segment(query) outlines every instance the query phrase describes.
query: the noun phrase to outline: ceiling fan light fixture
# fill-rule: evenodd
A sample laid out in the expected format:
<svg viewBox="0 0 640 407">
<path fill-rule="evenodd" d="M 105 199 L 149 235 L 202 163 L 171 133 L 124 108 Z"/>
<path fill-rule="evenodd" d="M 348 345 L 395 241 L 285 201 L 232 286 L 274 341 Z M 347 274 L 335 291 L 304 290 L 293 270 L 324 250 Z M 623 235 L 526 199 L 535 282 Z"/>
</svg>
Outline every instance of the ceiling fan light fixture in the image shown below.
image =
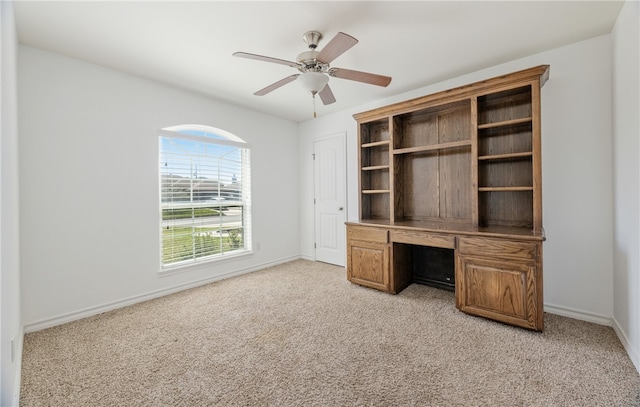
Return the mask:
<svg viewBox="0 0 640 407">
<path fill-rule="evenodd" d="M 313 94 L 320 92 L 327 84 L 329 80 L 328 76 L 320 72 L 305 72 L 298 76 L 298 80 L 302 86 Z"/>
</svg>

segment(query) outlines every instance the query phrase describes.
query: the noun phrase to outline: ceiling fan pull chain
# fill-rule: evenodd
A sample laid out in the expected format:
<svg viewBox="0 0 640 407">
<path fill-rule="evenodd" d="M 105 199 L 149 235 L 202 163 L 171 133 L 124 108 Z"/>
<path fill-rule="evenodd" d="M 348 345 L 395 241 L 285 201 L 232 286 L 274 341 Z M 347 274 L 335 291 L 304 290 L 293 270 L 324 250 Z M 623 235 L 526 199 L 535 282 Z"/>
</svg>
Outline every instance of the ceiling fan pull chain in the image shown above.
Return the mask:
<svg viewBox="0 0 640 407">
<path fill-rule="evenodd" d="M 313 117 L 315 118 L 317 117 L 316 110 L 316 101 L 315 97 L 316 93 L 314 92 L 312 92 L 313 106 L 314 113 Z"/>
</svg>

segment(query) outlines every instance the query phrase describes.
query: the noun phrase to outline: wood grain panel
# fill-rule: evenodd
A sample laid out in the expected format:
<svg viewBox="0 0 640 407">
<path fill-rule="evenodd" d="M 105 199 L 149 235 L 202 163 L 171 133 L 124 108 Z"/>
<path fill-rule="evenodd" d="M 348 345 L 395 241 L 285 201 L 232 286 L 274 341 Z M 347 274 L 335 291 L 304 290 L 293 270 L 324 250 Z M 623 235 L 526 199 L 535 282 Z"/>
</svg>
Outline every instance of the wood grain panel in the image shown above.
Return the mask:
<svg viewBox="0 0 640 407">
<path fill-rule="evenodd" d="M 393 185 L 393 197 L 394 201 L 393 212 L 393 222 L 405 220 L 405 208 L 404 210 L 405 203 L 404 190 L 405 192 L 404 159 L 402 156 L 393 156 L 393 176 L 391 181 Z"/>
<path fill-rule="evenodd" d="M 481 238 L 467 237 L 462 237 L 458 239 L 458 249 L 460 254 L 475 255 L 481 254 L 483 256 L 529 260 L 535 260 L 537 256 L 537 244 L 535 243 L 508 241 L 508 240 Z"/>
<path fill-rule="evenodd" d="M 471 202 L 472 185 L 471 152 L 470 148 L 447 149 L 439 153 L 439 184 L 440 188 L 439 217 L 443 219 L 453 219 L 471 222 L 472 217 Z M 438 137 L 440 143 L 445 143 L 471 139 L 471 108 L 470 101 L 459 109 L 441 114 L 438 118 Z"/>
<path fill-rule="evenodd" d="M 347 265 L 347 277 L 350 282 L 384 291 L 390 291 L 389 245 L 381 243 L 348 240 Z"/>
<path fill-rule="evenodd" d="M 470 129 L 471 125 L 470 118 L 471 114 L 470 105 L 470 101 L 465 101 L 465 103 L 454 110 L 444 112 L 438 115 L 438 143 L 444 143 L 468 140 L 470 139 Z"/>
<path fill-rule="evenodd" d="M 439 194 L 439 218 L 446 219 L 462 220 L 470 222 L 472 217 L 471 202 L 472 184 L 471 171 L 471 153 L 470 149 L 443 150 L 439 154 L 439 185 L 440 189 Z"/>
<path fill-rule="evenodd" d="M 533 209 L 534 213 L 533 226 L 533 230 L 537 232 L 542 231 L 542 213 L 542 162 L 541 153 L 542 149 L 541 142 L 541 111 L 540 88 L 546 79 L 541 78 L 532 83 L 532 137 L 533 151 L 538 152 L 533 157 L 533 185 L 534 189 L 533 196 Z"/>
<path fill-rule="evenodd" d="M 371 227 L 367 227 L 347 226 L 347 238 L 350 240 L 356 240 L 374 242 L 384 243 L 388 243 L 388 237 L 389 233 L 387 229 Z"/>
<path fill-rule="evenodd" d="M 506 270 L 492 266 L 476 265 L 468 265 L 465 271 L 466 287 L 466 302 L 467 306 L 482 308 L 491 311 L 496 311 L 502 314 L 522 319 L 526 319 L 524 293 L 526 289 L 524 276 L 521 272 Z"/>
<path fill-rule="evenodd" d="M 361 138 L 360 145 L 365 144 L 378 142 L 383 141 L 390 140 L 389 126 L 389 122 L 387 118 L 386 118 L 372 122 L 366 123 L 361 126 Z"/>
<path fill-rule="evenodd" d="M 435 106 L 431 106 L 424 109 L 417 110 L 396 116 L 394 120 L 395 131 L 394 136 L 394 149 L 402 149 L 423 146 L 436 145 L 442 143 L 469 140 L 469 136 L 468 131 L 465 131 L 465 126 L 469 126 L 469 119 L 470 101 L 467 99 L 464 100 Z M 442 120 L 450 125 L 449 131 L 445 133 L 442 132 L 441 125 Z"/>
<path fill-rule="evenodd" d="M 455 236 L 451 235 L 438 234 L 409 230 L 392 230 L 390 233 L 390 241 L 396 243 L 403 243 L 435 247 L 446 248 L 455 249 Z"/>
<path fill-rule="evenodd" d="M 525 118 L 530 118 L 532 114 L 531 95 L 531 85 L 518 88 L 505 90 L 478 97 L 478 124 L 496 123 Z"/>
<path fill-rule="evenodd" d="M 440 207 L 439 166 L 438 152 L 425 152 L 406 155 L 402 156 L 401 160 L 402 164 L 402 192 L 403 213 L 405 219 L 438 218 L 440 215 L 439 211 Z"/>
<path fill-rule="evenodd" d="M 456 303 L 460 310 L 464 312 L 532 329 L 543 330 L 543 324 L 541 316 L 542 308 L 537 291 L 535 265 L 525 263 L 459 255 L 456 273 Z"/>
<path fill-rule="evenodd" d="M 381 219 L 388 220 L 390 215 L 389 216 L 390 206 L 389 207 L 390 199 L 389 193 L 366 194 L 360 194 L 361 206 L 361 220 L 370 219 Z"/>
<path fill-rule="evenodd" d="M 390 181 L 389 178 L 389 168 L 380 168 L 373 170 L 366 170 L 362 171 L 361 178 L 361 186 L 362 190 L 388 190 Z"/>
<path fill-rule="evenodd" d="M 389 274 L 391 279 L 390 284 L 390 292 L 395 294 L 401 291 L 413 282 L 413 272 L 412 265 L 413 263 L 411 246 L 400 244 L 392 244 L 391 259 L 391 263 L 393 272 Z"/>
<path fill-rule="evenodd" d="M 369 167 L 374 166 L 389 165 L 389 144 L 383 145 L 378 145 L 371 147 L 363 147 L 361 153 L 361 167 Z"/>
<path fill-rule="evenodd" d="M 479 223 L 481 227 L 502 226 L 507 226 L 527 228 L 531 228 L 533 224 L 533 214 L 532 191 L 502 191 L 498 192 L 484 192 L 480 193 L 478 198 L 479 216 Z"/>
<path fill-rule="evenodd" d="M 354 246 L 352 249 L 352 279 L 363 280 L 375 284 L 385 285 L 385 280 L 386 278 L 383 264 L 384 254 L 384 250 L 379 248 L 361 247 Z"/>
<path fill-rule="evenodd" d="M 479 131 L 479 140 L 478 153 L 480 156 L 487 155 L 495 155 L 516 153 L 523 152 L 529 152 L 533 151 L 532 140 L 531 121 L 513 126 L 506 126 L 482 130 Z"/>
<path fill-rule="evenodd" d="M 417 114 L 406 115 L 402 121 L 400 137 L 394 138 L 395 143 L 393 148 L 403 148 L 438 144 L 438 116 L 434 114 Z"/>
<path fill-rule="evenodd" d="M 510 159 L 491 161 L 482 161 L 478 163 L 478 177 L 479 187 L 533 187 L 532 164 L 531 157 L 524 156 Z"/>
</svg>

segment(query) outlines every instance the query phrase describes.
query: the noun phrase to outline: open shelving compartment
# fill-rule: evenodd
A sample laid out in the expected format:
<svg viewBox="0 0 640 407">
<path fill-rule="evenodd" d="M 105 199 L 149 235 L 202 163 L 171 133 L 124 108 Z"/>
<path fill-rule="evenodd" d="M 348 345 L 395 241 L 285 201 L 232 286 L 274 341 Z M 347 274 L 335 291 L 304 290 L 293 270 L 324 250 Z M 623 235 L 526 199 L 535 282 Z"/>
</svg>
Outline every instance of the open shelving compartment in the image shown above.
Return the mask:
<svg viewBox="0 0 640 407">
<path fill-rule="evenodd" d="M 394 219 L 395 223 L 444 221 L 471 223 L 471 104 L 469 98 L 458 101 L 448 103 L 394 116 L 393 121 L 393 138 L 394 210 Z"/>
<path fill-rule="evenodd" d="M 533 229 L 535 224 L 534 219 L 534 158 L 532 84 L 484 95 L 477 97 L 477 118 L 478 224 L 483 227 L 502 226 Z"/>
<path fill-rule="evenodd" d="M 360 196 L 361 218 L 366 219 L 379 219 L 386 220 L 390 219 L 390 147 L 391 143 L 388 117 L 361 125 L 359 130 L 360 150 L 360 178 L 361 192 Z"/>
</svg>

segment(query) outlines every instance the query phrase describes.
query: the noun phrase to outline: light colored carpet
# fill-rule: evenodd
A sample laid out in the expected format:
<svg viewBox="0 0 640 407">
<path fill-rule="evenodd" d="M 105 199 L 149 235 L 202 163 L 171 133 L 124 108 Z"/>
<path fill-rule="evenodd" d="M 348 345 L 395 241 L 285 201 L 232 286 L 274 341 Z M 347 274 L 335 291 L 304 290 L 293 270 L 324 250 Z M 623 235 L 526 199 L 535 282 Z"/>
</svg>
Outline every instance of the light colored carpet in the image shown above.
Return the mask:
<svg viewBox="0 0 640 407">
<path fill-rule="evenodd" d="M 640 378 L 612 329 L 545 313 L 546 332 L 536 333 L 464 314 L 455 309 L 453 293 L 415 284 L 394 296 L 348 283 L 344 268 L 300 260 L 37 332 L 25 335 L 20 406 L 473 406 L 640 406 Z"/>
</svg>

